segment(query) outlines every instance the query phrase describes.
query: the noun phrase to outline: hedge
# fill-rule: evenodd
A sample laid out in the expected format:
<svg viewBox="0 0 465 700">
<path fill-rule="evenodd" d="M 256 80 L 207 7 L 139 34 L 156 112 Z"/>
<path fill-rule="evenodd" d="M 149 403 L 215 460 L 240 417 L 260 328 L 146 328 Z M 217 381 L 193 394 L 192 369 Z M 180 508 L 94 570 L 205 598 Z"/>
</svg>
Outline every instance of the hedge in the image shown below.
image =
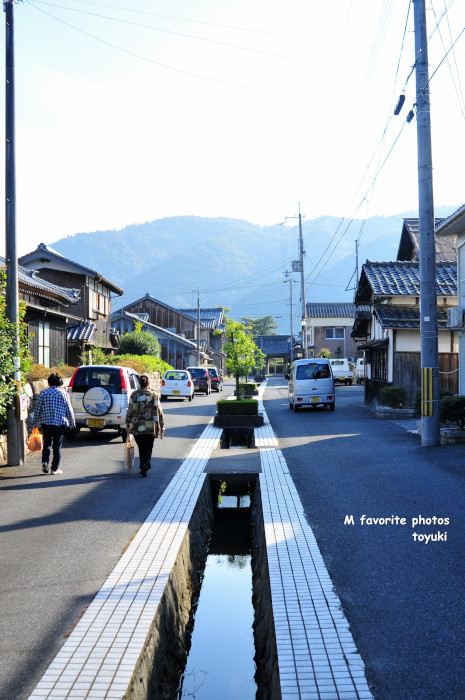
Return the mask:
<svg viewBox="0 0 465 700">
<path fill-rule="evenodd" d="M 221 400 L 217 401 L 217 409 L 218 415 L 247 415 L 258 416 L 258 401 L 254 399 L 245 399 L 243 400 Z"/>
</svg>

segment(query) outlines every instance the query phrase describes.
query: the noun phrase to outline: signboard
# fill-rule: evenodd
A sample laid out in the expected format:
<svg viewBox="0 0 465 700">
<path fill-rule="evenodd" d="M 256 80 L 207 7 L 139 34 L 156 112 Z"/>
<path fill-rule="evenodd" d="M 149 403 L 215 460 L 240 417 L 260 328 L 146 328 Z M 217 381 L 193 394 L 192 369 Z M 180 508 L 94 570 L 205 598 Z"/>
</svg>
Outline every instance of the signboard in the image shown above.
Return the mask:
<svg viewBox="0 0 465 700">
<path fill-rule="evenodd" d="M 16 401 L 17 399 L 17 418 L 22 421 L 26 420 L 28 415 L 28 397 L 25 393 L 23 394 L 17 394 Z"/>
</svg>

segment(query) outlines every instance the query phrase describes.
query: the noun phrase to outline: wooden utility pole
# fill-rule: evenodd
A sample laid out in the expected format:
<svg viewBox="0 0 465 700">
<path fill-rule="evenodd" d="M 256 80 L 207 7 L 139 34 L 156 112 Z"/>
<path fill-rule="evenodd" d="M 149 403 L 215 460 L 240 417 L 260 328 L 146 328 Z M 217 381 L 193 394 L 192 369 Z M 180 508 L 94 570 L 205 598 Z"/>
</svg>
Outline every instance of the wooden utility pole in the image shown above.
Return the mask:
<svg viewBox="0 0 465 700">
<path fill-rule="evenodd" d="M 425 0 L 414 0 L 416 96 L 419 206 L 420 252 L 420 323 L 421 345 L 421 406 L 422 446 L 433 446 L 440 444 L 439 397 L 438 320 L 436 278 L 435 228 L 433 193 L 429 81 Z"/>
<path fill-rule="evenodd" d="M 21 389 L 20 364 L 18 268 L 16 242 L 16 184 L 15 161 L 15 113 L 14 36 L 14 0 L 4 0 L 4 9 L 6 17 L 6 81 L 5 104 L 5 194 L 6 276 L 6 316 L 14 325 L 15 331 L 13 341 L 14 379 L 17 385 L 18 397 Z M 13 466 L 22 464 L 24 460 L 24 429 L 23 422 L 16 415 L 15 405 L 7 410 L 7 437 L 8 465 Z"/>
</svg>

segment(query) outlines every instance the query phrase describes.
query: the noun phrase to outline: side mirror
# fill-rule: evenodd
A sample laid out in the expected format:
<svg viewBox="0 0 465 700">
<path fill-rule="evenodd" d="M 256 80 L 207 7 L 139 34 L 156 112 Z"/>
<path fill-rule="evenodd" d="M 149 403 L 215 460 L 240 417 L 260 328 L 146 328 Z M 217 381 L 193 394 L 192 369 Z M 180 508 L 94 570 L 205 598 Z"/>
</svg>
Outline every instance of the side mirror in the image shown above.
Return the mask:
<svg viewBox="0 0 465 700">
<path fill-rule="evenodd" d="M 285 375 L 285 379 L 290 380 L 290 376 L 291 375 L 287 374 Z"/>
</svg>

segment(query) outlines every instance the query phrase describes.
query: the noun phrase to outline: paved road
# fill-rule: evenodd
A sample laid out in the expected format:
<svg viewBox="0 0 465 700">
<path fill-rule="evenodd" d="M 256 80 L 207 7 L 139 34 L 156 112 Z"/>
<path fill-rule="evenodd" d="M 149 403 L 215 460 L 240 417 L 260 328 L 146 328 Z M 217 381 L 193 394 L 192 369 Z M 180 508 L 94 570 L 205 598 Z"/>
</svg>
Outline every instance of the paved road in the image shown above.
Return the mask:
<svg viewBox="0 0 465 700">
<path fill-rule="evenodd" d="M 286 382 L 281 378 L 272 378 L 265 393 L 265 406 L 336 589 L 348 618 L 357 644 L 366 664 L 368 677 L 378 700 L 459 700 L 465 698 L 465 574 L 463 545 L 465 541 L 465 466 L 463 446 L 422 448 L 419 439 L 392 422 L 379 420 L 362 407 L 363 387 L 338 387 L 336 411 L 310 409 L 295 414 L 288 409 Z M 407 525 L 359 525 L 362 514 L 374 518 L 397 516 L 407 518 Z M 411 519 L 420 516 L 450 518 L 450 525 L 411 527 Z M 413 540 L 412 533 L 433 534 L 447 532 L 447 541 L 421 543 Z M 354 515 L 354 525 L 343 525 L 346 515 Z"/>
<path fill-rule="evenodd" d="M 153 466 L 147 479 L 139 477 L 137 464 L 129 475 L 122 465 L 123 442 L 114 433 L 104 432 L 92 435 L 87 431 L 82 432 L 75 443 L 66 443 L 62 457 L 63 476 L 42 475 L 40 455 L 30 455 L 23 467 L 0 467 L 0 567 L 1 575 L 0 616 L 0 700 L 23 700 L 27 698 L 63 643 L 65 638 L 116 564 L 122 552 L 145 519 L 215 411 L 218 394 L 207 397 L 197 394 L 192 403 L 173 400 L 163 403 L 167 429 L 164 441 L 155 441 Z M 232 382 L 220 396 L 232 393 Z"/>
</svg>

